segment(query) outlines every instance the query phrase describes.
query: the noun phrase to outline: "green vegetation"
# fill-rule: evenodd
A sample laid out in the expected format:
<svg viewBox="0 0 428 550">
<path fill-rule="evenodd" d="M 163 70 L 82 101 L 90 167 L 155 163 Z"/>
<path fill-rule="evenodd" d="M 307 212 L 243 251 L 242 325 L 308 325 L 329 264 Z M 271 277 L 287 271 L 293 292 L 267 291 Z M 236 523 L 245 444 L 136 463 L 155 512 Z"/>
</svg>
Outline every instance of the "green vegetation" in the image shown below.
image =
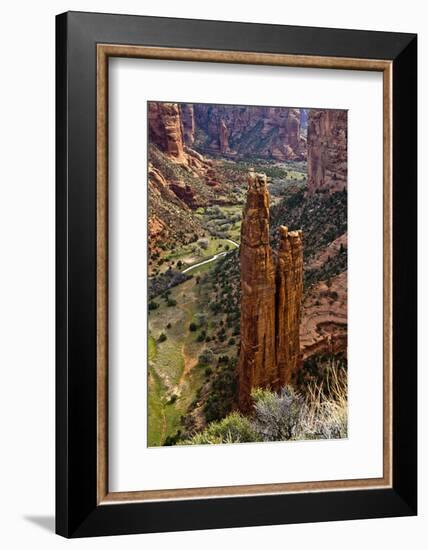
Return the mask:
<svg viewBox="0 0 428 550">
<path fill-rule="evenodd" d="M 237 413 L 232 413 L 222 420 L 217 422 L 213 422 L 203 431 L 195 435 L 191 438 L 182 442 L 184 444 L 190 444 L 194 445 L 209 444 L 238 443 L 251 442 L 258 441 L 258 435 L 254 429 L 251 420 Z"/>
<path fill-rule="evenodd" d="M 149 362 L 154 360 L 156 356 L 156 342 L 153 336 L 149 335 L 148 340 L 148 358 Z"/>
<path fill-rule="evenodd" d="M 268 174 L 271 197 L 271 223 L 273 245 L 277 237 L 277 226 L 287 224 L 290 230 L 303 228 L 305 247 L 305 266 L 328 244 L 346 231 L 346 192 L 305 197 L 306 162 L 271 163 L 262 161 L 215 161 L 215 169 L 228 184 L 227 194 L 222 196 L 182 167 L 170 161 L 157 150 L 150 150 L 151 160 L 171 181 L 180 180 L 192 186 L 207 206 L 185 210 L 189 220 L 182 222 L 170 242 L 161 244 L 149 260 L 149 278 L 148 401 L 149 415 L 148 446 L 186 444 L 221 443 L 321 437 L 346 437 L 346 396 L 342 402 L 332 380 L 338 371 L 346 371 L 346 361 L 341 358 L 317 358 L 305 363 L 294 383 L 299 391 L 286 388 L 278 394 L 264 391 L 255 391 L 253 413 L 247 417 L 234 412 L 237 387 L 236 370 L 240 331 L 239 251 L 227 239 L 239 243 L 242 213 L 245 200 L 246 177 L 250 167 Z M 339 251 L 316 269 L 305 270 L 305 288 L 321 280 L 328 281 L 347 267 L 347 248 L 342 245 Z M 183 274 L 183 270 L 225 251 L 227 254 Z M 334 291 L 329 287 L 330 299 L 335 300 Z"/>
<path fill-rule="evenodd" d="M 207 422 L 220 419 L 224 417 L 231 411 L 236 395 L 237 390 L 236 367 L 236 357 L 229 360 L 228 356 L 218 358 L 218 365 L 209 382 L 209 392 L 203 408 L 204 415 Z"/>
<path fill-rule="evenodd" d="M 329 394 L 324 392 L 323 386 L 312 386 L 308 388 L 306 397 L 299 393 L 290 386 L 285 387 L 278 394 L 268 390 L 257 389 L 252 393 L 253 407 L 251 415 L 246 416 L 236 413 L 232 413 L 221 420 L 209 424 L 205 430 L 184 441 L 184 444 L 198 445 L 203 444 L 218 444 L 313 439 L 335 439 L 347 437 L 348 412 L 347 403 L 347 390 L 346 371 L 335 371 L 336 375 L 330 379 Z"/>
</svg>

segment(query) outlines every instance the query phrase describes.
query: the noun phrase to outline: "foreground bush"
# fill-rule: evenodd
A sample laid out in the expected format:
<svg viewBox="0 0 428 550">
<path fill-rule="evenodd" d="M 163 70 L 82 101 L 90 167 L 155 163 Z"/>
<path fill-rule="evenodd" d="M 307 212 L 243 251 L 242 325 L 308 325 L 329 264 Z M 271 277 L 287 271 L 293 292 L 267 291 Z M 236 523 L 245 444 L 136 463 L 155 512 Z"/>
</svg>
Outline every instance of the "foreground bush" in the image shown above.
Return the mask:
<svg viewBox="0 0 428 550">
<path fill-rule="evenodd" d="M 290 386 L 285 387 L 278 393 L 262 389 L 257 389 L 252 393 L 253 403 L 253 412 L 249 417 L 235 412 L 218 421 L 211 422 L 206 429 L 182 443 L 187 444 L 215 444 L 313 439 L 332 439 L 347 438 L 348 415 L 347 410 L 347 382 L 345 369 L 340 369 L 331 376 L 328 382 L 328 388 L 322 385 L 310 387 L 306 399 Z"/>
<path fill-rule="evenodd" d="M 232 413 L 220 421 L 210 423 L 208 427 L 202 432 L 197 434 L 190 439 L 183 443 L 196 445 L 207 444 L 239 443 L 259 441 L 258 436 L 250 419 L 238 413 Z"/>
</svg>

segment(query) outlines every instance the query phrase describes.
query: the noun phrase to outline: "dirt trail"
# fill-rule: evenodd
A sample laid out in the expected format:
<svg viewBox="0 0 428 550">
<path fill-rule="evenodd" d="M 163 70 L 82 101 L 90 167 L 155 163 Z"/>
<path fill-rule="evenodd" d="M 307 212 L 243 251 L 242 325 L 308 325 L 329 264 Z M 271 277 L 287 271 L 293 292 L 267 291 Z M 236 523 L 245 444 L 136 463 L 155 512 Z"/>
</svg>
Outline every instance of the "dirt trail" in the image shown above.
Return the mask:
<svg viewBox="0 0 428 550">
<path fill-rule="evenodd" d="M 198 361 L 197 358 L 189 356 L 186 352 L 185 349 L 185 343 L 183 343 L 182 346 L 181 351 L 183 358 L 184 362 L 184 366 L 183 371 L 179 380 L 178 385 L 179 391 L 180 391 L 186 377 L 190 372 L 196 365 Z"/>
<path fill-rule="evenodd" d="M 181 394 L 182 387 L 184 383 L 185 379 L 192 369 L 197 365 L 198 359 L 194 357 L 190 356 L 186 353 L 186 342 L 184 341 L 181 347 L 181 353 L 183 358 L 184 364 L 183 370 L 177 385 L 178 394 Z M 183 311 L 187 317 L 186 322 L 190 322 L 192 317 L 191 312 L 185 307 L 190 303 L 189 301 L 182 304 L 179 304 L 179 306 Z"/>
</svg>

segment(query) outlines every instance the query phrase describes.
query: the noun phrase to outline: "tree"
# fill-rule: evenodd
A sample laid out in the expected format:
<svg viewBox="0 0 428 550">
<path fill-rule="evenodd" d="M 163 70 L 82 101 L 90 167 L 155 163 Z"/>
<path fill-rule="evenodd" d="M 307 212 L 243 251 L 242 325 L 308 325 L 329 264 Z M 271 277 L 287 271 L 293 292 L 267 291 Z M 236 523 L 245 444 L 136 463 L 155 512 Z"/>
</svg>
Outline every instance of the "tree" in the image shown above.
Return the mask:
<svg viewBox="0 0 428 550">
<path fill-rule="evenodd" d="M 208 239 L 200 239 L 198 242 L 199 247 L 205 250 L 208 248 L 209 243 Z"/>
<path fill-rule="evenodd" d="M 158 342 L 159 340 L 159 343 L 163 342 L 167 340 L 167 336 L 162 332 L 159 337 Z"/>
<path fill-rule="evenodd" d="M 196 331 L 198 327 L 197 326 L 194 322 L 191 322 L 189 326 L 189 331 L 194 332 Z"/>
<path fill-rule="evenodd" d="M 212 363 L 214 359 L 214 354 L 212 350 L 208 348 L 207 348 L 203 350 L 198 359 L 199 363 L 205 365 L 213 364 Z"/>
</svg>

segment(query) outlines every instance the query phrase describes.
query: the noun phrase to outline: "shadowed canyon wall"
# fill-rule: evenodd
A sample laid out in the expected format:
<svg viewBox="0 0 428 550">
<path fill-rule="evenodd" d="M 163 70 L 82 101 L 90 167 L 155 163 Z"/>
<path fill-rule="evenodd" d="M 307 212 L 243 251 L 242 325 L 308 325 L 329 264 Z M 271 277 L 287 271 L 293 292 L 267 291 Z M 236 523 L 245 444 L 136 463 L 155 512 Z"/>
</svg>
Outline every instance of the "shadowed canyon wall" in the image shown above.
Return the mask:
<svg viewBox="0 0 428 550">
<path fill-rule="evenodd" d="M 283 107 L 266 107 L 195 104 L 194 111 L 197 127 L 201 129 L 204 135 L 200 145 L 206 152 L 219 153 L 232 157 L 254 157 L 280 161 L 289 160 L 301 160 L 306 158 L 306 140 L 301 134 L 301 110 Z"/>
<path fill-rule="evenodd" d="M 240 258 L 241 294 L 241 341 L 238 365 L 238 401 L 240 410 L 247 411 L 251 406 L 251 390 L 257 387 L 278 389 L 290 382 L 292 374 L 297 368 L 300 358 L 299 332 L 303 286 L 303 251 L 301 230 L 289 232 L 286 227 L 280 227 L 280 242 L 277 255 L 274 255 L 269 242 L 269 198 L 266 175 L 250 172 L 248 179 L 247 203 L 244 210 L 241 231 Z"/>
<path fill-rule="evenodd" d="M 347 110 L 323 110 L 311 109 L 309 112 L 307 134 L 307 164 L 308 176 L 307 189 L 309 194 L 320 191 L 327 193 L 343 190 L 347 185 Z"/>
</svg>

